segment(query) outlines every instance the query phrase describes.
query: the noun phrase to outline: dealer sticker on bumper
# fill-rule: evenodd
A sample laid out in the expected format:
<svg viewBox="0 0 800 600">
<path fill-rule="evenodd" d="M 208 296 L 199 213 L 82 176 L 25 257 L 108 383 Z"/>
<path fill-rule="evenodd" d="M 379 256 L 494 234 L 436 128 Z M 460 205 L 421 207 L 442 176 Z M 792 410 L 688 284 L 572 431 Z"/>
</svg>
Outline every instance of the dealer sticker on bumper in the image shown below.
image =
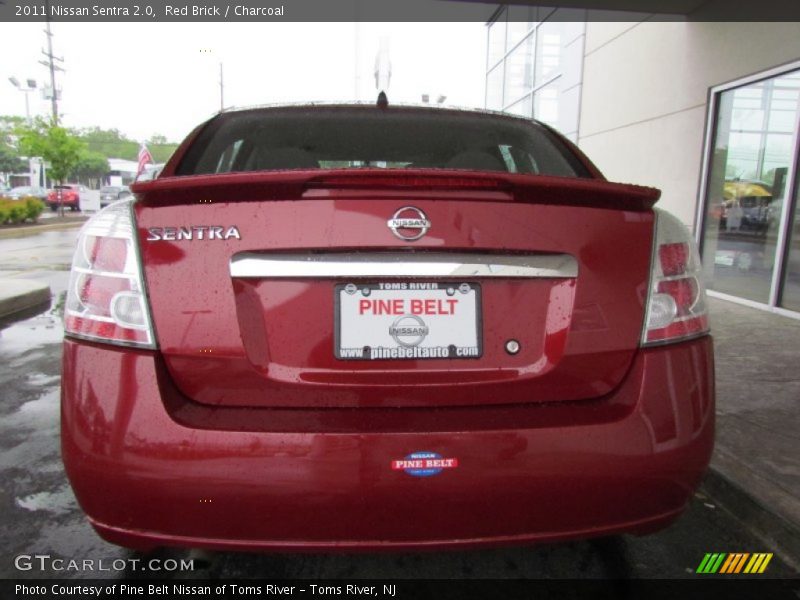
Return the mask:
<svg viewBox="0 0 800 600">
<path fill-rule="evenodd" d="M 458 458 L 446 458 L 437 453 L 425 451 L 419 451 L 407 455 L 404 459 L 392 461 L 391 466 L 392 470 L 403 470 L 406 474 L 418 477 L 427 477 L 439 474 L 444 469 L 450 469 L 458 467 Z"/>
<path fill-rule="evenodd" d="M 465 282 L 386 282 L 388 283 L 336 285 L 335 290 L 335 357 L 345 360 L 413 359 L 456 359 L 477 358 L 481 356 L 480 288 L 478 284 Z"/>
</svg>

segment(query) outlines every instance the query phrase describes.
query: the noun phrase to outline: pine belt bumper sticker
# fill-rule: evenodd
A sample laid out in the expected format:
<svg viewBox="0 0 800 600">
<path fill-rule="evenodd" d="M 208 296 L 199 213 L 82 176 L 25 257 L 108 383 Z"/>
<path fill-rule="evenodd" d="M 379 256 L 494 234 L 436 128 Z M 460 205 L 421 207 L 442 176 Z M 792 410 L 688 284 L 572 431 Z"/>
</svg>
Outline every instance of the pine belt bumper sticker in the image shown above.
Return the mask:
<svg viewBox="0 0 800 600">
<path fill-rule="evenodd" d="M 419 451 L 407 455 L 404 459 L 392 461 L 391 466 L 393 470 L 401 470 L 410 475 L 417 477 L 425 477 L 437 475 L 445 469 L 454 468 L 458 467 L 458 458 L 444 458 L 438 453 L 423 451 Z"/>
</svg>

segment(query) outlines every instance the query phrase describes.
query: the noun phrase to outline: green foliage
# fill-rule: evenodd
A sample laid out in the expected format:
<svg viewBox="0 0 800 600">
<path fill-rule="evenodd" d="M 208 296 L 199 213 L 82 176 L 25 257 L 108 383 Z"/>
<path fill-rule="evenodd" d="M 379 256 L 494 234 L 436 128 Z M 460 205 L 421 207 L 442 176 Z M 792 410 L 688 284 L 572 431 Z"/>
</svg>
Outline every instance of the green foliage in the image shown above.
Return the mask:
<svg viewBox="0 0 800 600">
<path fill-rule="evenodd" d="M 0 147 L 4 147 L 16 153 L 18 149 L 17 144 L 17 136 L 16 132 L 19 128 L 24 126 L 26 122 L 24 118 L 17 116 L 6 116 L 0 116 Z"/>
<path fill-rule="evenodd" d="M 26 197 L 24 200 L 26 212 L 26 219 L 37 223 L 38 218 L 45 209 L 46 206 L 44 202 L 37 198 L 33 197 Z"/>
<path fill-rule="evenodd" d="M 36 222 L 38 218 L 45 209 L 45 204 L 39 199 L 32 197 L 27 197 L 18 200 L 0 199 L 0 225 L 8 223 L 13 224 L 19 224 L 27 221 Z"/>
<path fill-rule="evenodd" d="M 103 154 L 89 150 L 85 150 L 81 153 L 79 161 L 70 174 L 70 179 L 76 180 L 99 179 L 103 177 L 110 169 L 107 158 Z"/>
<path fill-rule="evenodd" d="M 20 151 L 29 156 L 42 156 L 50 165 L 48 171 L 51 178 L 62 183 L 78 163 L 85 146 L 80 140 L 64 128 L 39 118 L 30 126 L 23 126 L 18 129 Z"/>
<path fill-rule="evenodd" d="M 9 205 L 9 220 L 12 224 L 16 224 L 21 223 L 25 220 L 27 212 L 24 201 L 11 201 Z"/>
<path fill-rule="evenodd" d="M 134 161 L 138 160 L 138 154 L 140 146 L 138 142 L 127 137 L 117 129 L 104 130 L 98 127 L 80 129 L 75 133 L 86 145 L 89 151 L 101 154 L 107 158 L 117 158 Z M 166 162 L 179 144 L 168 142 L 165 136 L 155 133 L 146 143 L 156 163 Z"/>
<path fill-rule="evenodd" d="M 90 152 L 100 154 L 108 158 L 119 158 L 129 160 L 137 160 L 139 147 L 137 142 L 128 138 L 117 129 L 105 130 L 98 127 L 80 129 L 77 134 L 81 140 L 85 143 Z"/>
<path fill-rule="evenodd" d="M 107 158 L 118 158 L 137 161 L 140 143 L 127 137 L 117 129 L 104 130 L 98 127 L 70 130 L 55 126 L 39 117 L 29 126 L 23 117 L 0 115 L 0 172 L 23 172 L 28 170 L 28 164 L 19 158 L 20 155 L 43 157 L 48 164 L 48 174 L 53 180 L 62 182 L 71 178 L 84 181 L 101 179 L 110 169 Z M 166 162 L 179 145 L 168 142 L 165 136 L 154 133 L 146 143 L 156 164 Z"/>
<path fill-rule="evenodd" d="M 0 145 L 0 173 L 6 173 L 27 172 L 28 168 L 28 164 L 17 156 L 12 149 L 2 145 Z"/>
<path fill-rule="evenodd" d="M 18 128 L 23 125 L 25 121 L 21 117 L 9 116 L 0 116 L 0 172 L 7 173 L 23 172 L 28 170 L 28 164 L 20 158 L 17 146 L 18 137 L 15 133 Z"/>
<path fill-rule="evenodd" d="M 154 144 L 148 143 L 148 148 L 152 156 L 155 163 L 166 163 L 178 146 L 178 144 Z"/>
</svg>

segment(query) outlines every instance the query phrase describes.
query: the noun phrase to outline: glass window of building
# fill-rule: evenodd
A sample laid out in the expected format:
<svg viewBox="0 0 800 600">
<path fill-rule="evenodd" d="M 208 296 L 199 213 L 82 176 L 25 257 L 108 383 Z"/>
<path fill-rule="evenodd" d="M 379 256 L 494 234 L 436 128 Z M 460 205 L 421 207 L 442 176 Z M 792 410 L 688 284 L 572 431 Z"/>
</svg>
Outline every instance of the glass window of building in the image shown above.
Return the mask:
<svg viewBox="0 0 800 600">
<path fill-rule="evenodd" d="M 506 51 L 510 51 L 536 24 L 537 7 L 523 6 L 509 6 L 507 10 L 507 22 Z"/>
<path fill-rule="evenodd" d="M 534 94 L 534 118 L 556 128 L 559 120 L 559 102 L 558 98 L 559 92 L 556 81 L 555 82 L 537 90 Z"/>
<path fill-rule="evenodd" d="M 488 30 L 488 39 L 487 66 L 490 69 L 502 59 L 505 53 L 506 26 L 505 11 L 498 19 L 489 25 Z"/>
<path fill-rule="evenodd" d="M 558 128 L 566 135 L 574 140 L 577 136 L 580 99 L 576 100 L 574 91 L 566 96 L 582 79 L 582 54 L 568 51 L 582 48 L 581 38 L 585 33 L 585 23 L 567 21 L 569 10 L 518 5 L 505 7 L 498 11 L 496 20 L 487 24 L 489 31 L 487 39 L 486 108 L 505 111 L 530 118 L 538 119 Z M 501 46 L 500 39 L 505 40 L 504 51 L 498 50 Z M 569 89 L 561 89 L 568 81 Z"/>
<path fill-rule="evenodd" d="M 800 113 L 800 69 L 786 74 L 724 90 L 716 95 L 715 124 L 706 182 L 702 245 L 703 262 L 709 289 L 762 304 L 782 305 L 793 310 L 800 310 L 800 252 L 797 248 L 796 219 L 794 227 L 787 227 L 788 217 L 786 211 L 796 204 L 788 183 L 795 173 L 798 124 Z"/>
<path fill-rule="evenodd" d="M 560 72 L 561 55 L 564 41 L 563 36 L 564 24 L 560 22 L 544 22 L 539 27 L 537 31 L 535 78 L 535 85 L 539 86 L 552 78 Z"/>
<path fill-rule="evenodd" d="M 533 50 L 535 34 L 531 34 L 508 55 L 505 61 L 505 81 L 504 104 L 507 105 L 516 101 L 524 95 L 530 92 L 533 88 L 534 68 Z"/>
<path fill-rule="evenodd" d="M 790 222 L 786 264 L 783 276 L 783 291 L 780 305 L 787 309 L 800 312 L 800 214 L 797 209 L 800 186 L 796 186 L 793 200 L 794 214 Z"/>
<path fill-rule="evenodd" d="M 487 75 L 486 92 L 486 108 L 493 110 L 501 110 L 503 106 L 503 63 L 501 62 Z"/>
<path fill-rule="evenodd" d="M 533 116 L 533 103 L 532 96 L 528 95 L 511 106 L 506 109 L 509 113 L 532 118 Z"/>
</svg>

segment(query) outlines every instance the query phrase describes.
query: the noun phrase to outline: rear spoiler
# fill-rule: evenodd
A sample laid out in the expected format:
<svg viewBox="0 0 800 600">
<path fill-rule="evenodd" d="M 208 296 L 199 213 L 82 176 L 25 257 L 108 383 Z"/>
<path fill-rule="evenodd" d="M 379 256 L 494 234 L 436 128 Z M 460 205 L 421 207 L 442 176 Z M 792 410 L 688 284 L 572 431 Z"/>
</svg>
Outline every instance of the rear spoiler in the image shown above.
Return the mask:
<svg viewBox="0 0 800 600">
<path fill-rule="evenodd" d="M 415 169 L 391 170 L 379 169 L 357 169 L 272 171 L 162 177 L 152 181 L 132 184 L 131 189 L 141 203 L 151 206 L 173 205 L 218 202 L 271 200 L 282 201 L 360 196 L 369 190 L 369 197 L 377 200 L 383 198 L 396 199 L 404 193 L 416 195 L 421 192 L 428 192 L 439 198 L 450 192 L 484 192 L 480 200 L 491 201 L 580 206 L 631 211 L 649 211 L 658 200 L 661 192 L 656 188 L 610 182 L 597 179 L 491 172 L 479 172 L 438 169 Z"/>
</svg>

